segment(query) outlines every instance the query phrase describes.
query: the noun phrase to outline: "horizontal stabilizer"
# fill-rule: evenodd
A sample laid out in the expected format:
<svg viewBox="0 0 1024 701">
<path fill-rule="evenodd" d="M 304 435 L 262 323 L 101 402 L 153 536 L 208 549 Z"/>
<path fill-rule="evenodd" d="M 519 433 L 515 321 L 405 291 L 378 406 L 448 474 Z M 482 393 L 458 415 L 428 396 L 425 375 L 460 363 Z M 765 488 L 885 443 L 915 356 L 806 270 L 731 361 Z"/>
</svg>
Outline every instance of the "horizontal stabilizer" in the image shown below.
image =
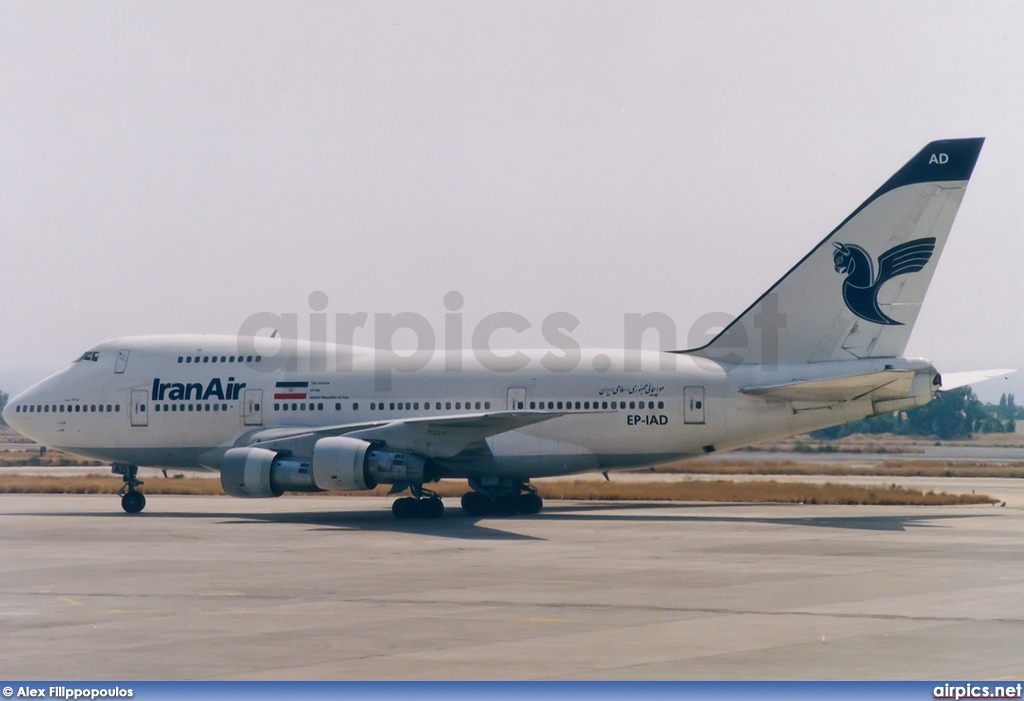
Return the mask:
<svg viewBox="0 0 1024 701">
<path fill-rule="evenodd" d="M 949 390 L 978 383 L 990 379 L 1015 373 L 1017 369 L 992 369 L 990 370 L 971 371 L 955 373 L 942 373 L 941 390 Z"/>
<path fill-rule="evenodd" d="M 798 380 L 787 383 L 764 386 L 754 386 L 741 388 L 741 392 L 750 395 L 787 401 L 838 402 L 852 400 L 884 388 L 891 390 L 898 396 L 908 393 L 915 374 L 913 370 L 893 370 L 855 375 L 815 380 Z"/>
</svg>

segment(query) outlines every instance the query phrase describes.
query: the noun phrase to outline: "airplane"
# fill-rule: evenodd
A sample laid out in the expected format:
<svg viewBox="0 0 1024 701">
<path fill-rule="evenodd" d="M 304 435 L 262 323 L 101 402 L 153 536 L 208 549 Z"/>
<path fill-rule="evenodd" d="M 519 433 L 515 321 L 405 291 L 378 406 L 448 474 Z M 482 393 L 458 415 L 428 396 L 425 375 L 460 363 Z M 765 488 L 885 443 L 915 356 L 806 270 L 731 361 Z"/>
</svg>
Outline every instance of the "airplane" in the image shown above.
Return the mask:
<svg viewBox="0 0 1024 701">
<path fill-rule="evenodd" d="M 239 336 L 189 335 L 118 338 L 95 345 L 70 365 L 12 399 L 2 414 L 9 425 L 40 444 L 83 457 L 108 461 L 123 480 L 122 509 L 133 515 L 147 504 L 138 475 L 139 466 L 218 471 L 227 495 L 269 499 L 290 492 L 364 490 L 391 484 L 391 494 L 411 493 L 392 502 L 397 518 L 438 518 L 446 507 L 429 486 L 441 478 L 469 480 L 461 507 L 473 517 L 537 514 L 544 504 L 530 480 L 583 473 L 641 469 L 924 405 L 941 391 L 1014 371 L 1001 369 L 943 376 L 928 360 L 901 357 L 982 147 L 983 138 L 934 141 L 920 151 L 739 316 L 701 348 L 640 353 L 638 366 L 622 349 L 581 350 L 576 367 L 560 371 L 545 370 L 541 351 L 518 351 L 516 367 L 497 370 L 464 349 L 458 373 L 446 368 L 447 353 L 434 355 L 420 371 L 395 374 L 384 388 L 376 380 L 373 349 L 295 341 L 293 351 L 310 359 L 306 370 L 242 348 Z M 343 357 L 343 368 L 327 371 L 326 361 Z"/>
</svg>

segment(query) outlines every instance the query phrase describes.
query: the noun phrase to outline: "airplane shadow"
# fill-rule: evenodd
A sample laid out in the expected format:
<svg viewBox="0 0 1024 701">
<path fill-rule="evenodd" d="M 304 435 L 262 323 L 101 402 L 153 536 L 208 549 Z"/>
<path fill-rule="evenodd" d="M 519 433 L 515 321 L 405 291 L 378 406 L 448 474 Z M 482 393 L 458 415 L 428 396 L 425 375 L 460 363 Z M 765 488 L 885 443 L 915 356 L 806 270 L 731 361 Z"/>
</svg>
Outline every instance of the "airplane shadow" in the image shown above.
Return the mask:
<svg viewBox="0 0 1024 701">
<path fill-rule="evenodd" d="M 979 517 L 977 513 L 874 515 L 867 514 L 824 516 L 767 516 L 763 514 L 714 514 L 707 511 L 724 507 L 763 511 L 778 508 L 792 510 L 793 505 L 761 504 L 596 502 L 588 503 L 550 502 L 539 515 L 505 518 L 472 518 L 456 507 L 449 507 L 442 518 L 426 520 L 396 520 L 388 509 L 376 509 L 279 512 L 161 512 L 157 503 L 140 516 L 129 516 L 117 510 L 98 512 L 38 512 L 6 515 L 13 516 L 45 516 L 93 518 L 193 520 L 218 521 L 232 525 L 291 524 L 308 526 L 315 530 L 387 532 L 439 538 L 498 540 L 544 540 L 548 538 L 515 532 L 514 523 L 567 522 L 583 524 L 598 522 L 648 523 L 718 523 L 775 525 L 897 532 L 913 528 L 935 528 L 944 520 Z"/>
<path fill-rule="evenodd" d="M 691 522 L 781 525 L 878 531 L 906 531 L 908 527 L 939 527 L 933 522 L 951 519 L 976 518 L 980 514 L 934 514 L 823 516 L 793 517 L 750 516 L 740 515 L 732 516 L 693 514 L 695 510 L 727 507 L 751 509 L 793 508 L 792 504 L 769 504 L 761 503 L 641 504 L 621 503 L 571 504 L 546 507 L 540 516 L 550 520 L 656 522 Z M 658 514 L 641 513 L 647 509 L 686 511 L 688 513 Z M 613 511 L 627 510 L 631 513 L 586 513 L 593 511 Z"/>
</svg>

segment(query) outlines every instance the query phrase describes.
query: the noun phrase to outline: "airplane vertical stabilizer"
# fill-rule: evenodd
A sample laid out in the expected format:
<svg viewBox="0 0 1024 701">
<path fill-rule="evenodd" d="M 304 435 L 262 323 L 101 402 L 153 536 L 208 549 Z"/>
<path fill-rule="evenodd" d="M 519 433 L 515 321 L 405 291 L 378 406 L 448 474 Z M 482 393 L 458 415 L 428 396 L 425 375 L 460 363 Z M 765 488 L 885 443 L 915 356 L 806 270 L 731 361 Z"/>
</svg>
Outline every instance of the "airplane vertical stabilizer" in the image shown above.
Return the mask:
<svg viewBox="0 0 1024 701">
<path fill-rule="evenodd" d="M 707 345 L 682 352 L 738 364 L 778 365 L 900 356 L 903 352 L 983 144 L 982 138 L 933 141 L 915 156 L 751 306 Z"/>
</svg>

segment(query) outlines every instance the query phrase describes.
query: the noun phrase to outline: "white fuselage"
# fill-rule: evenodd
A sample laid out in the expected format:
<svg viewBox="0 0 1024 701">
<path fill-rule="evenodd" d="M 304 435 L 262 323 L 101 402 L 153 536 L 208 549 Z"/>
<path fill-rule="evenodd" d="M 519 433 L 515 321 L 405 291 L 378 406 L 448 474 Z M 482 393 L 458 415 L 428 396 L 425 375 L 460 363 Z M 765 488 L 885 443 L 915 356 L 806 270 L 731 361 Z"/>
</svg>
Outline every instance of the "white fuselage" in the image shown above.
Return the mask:
<svg viewBox="0 0 1024 701">
<path fill-rule="evenodd" d="M 644 467 L 864 418 L 880 411 L 870 396 L 839 402 L 795 402 L 749 395 L 743 388 L 899 369 L 909 370 L 926 380 L 913 386 L 930 387 L 935 370 L 924 361 L 889 358 L 773 367 L 729 365 L 683 354 L 671 354 L 675 370 L 659 369 L 665 353 L 641 353 L 641 371 L 624 371 L 622 351 L 584 350 L 576 369 L 552 373 L 539 363 L 543 352 L 523 351 L 531 359 L 524 369 L 504 373 L 482 367 L 470 351 L 463 354 L 462 370 L 447 370 L 440 356 L 415 372 L 390 372 L 386 383 L 375 370 L 373 349 L 344 349 L 353 369 L 333 372 L 281 368 L 272 357 L 238 356 L 238 339 L 227 336 L 165 336 L 117 339 L 98 345 L 76 362 L 13 399 L 3 414 L 12 426 L 42 444 L 74 454 L 132 465 L 216 470 L 226 449 L 251 444 L 250 437 L 275 429 L 373 426 L 425 417 L 469 416 L 516 410 L 559 413 L 556 418 L 494 435 L 452 457 L 436 460 L 443 477 L 507 477 L 515 479 Z M 336 348 L 299 345 L 300 366 L 324 366 L 308 357 L 336 358 Z M 888 398 L 885 410 L 922 404 L 932 396 L 918 389 L 903 398 Z M 611 359 L 611 370 L 595 370 L 598 355 Z"/>
</svg>

